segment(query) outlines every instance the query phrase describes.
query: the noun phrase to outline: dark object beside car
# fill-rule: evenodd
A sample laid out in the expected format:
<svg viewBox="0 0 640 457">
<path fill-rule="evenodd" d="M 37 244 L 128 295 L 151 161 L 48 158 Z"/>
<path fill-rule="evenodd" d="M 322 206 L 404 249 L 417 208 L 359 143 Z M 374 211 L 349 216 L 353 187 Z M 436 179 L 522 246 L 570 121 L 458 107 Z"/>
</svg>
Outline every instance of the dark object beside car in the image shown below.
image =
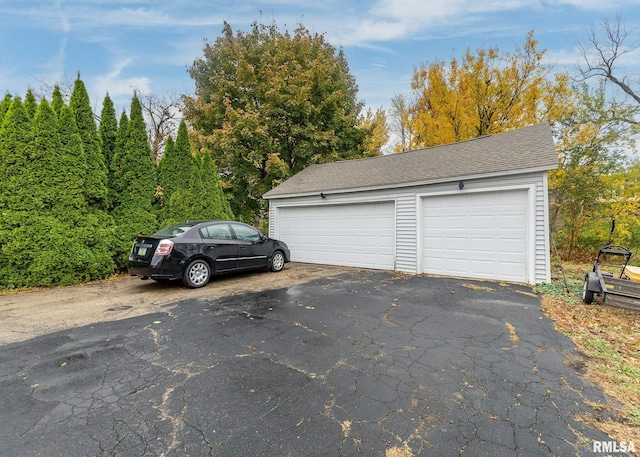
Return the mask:
<svg viewBox="0 0 640 457">
<path fill-rule="evenodd" d="M 640 282 L 631 281 L 630 276 L 635 276 L 628 265 L 632 253 L 628 248 L 618 245 L 609 244 L 600 248 L 594 263 L 593 271 L 586 273 L 583 288 L 583 301 L 587 304 L 592 304 L 597 294 L 603 303 L 609 305 L 636 311 L 640 311 Z M 619 274 L 603 270 L 602 267 L 620 270 Z"/>
<path fill-rule="evenodd" d="M 131 275 L 162 281 L 181 279 L 186 286 L 196 288 L 204 286 L 213 275 L 230 272 L 257 269 L 269 269 L 276 272 L 282 270 L 285 263 L 289 262 L 290 253 L 286 243 L 268 237 L 249 225 L 238 222 L 222 221 L 197 221 L 173 225 L 157 232 L 150 236 L 139 236 L 135 238 L 129 258 L 128 270 Z"/>
</svg>

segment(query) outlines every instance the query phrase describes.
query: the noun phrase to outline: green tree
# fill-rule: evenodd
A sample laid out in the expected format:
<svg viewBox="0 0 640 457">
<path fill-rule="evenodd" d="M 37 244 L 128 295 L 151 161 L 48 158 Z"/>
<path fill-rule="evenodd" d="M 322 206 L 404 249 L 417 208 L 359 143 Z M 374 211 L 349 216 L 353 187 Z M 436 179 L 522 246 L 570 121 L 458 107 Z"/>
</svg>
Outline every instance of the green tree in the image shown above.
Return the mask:
<svg viewBox="0 0 640 457">
<path fill-rule="evenodd" d="M 52 93 L 52 100 L 51 105 L 55 113 L 59 116 L 63 105 L 65 105 L 60 87 L 56 84 Z"/>
<path fill-rule="evenodd" d="M 71 250 L 74 254 L 64 261 L 70 266 L 66 269 L 77 272 L 72 281 L 77 282 L 104 278 L 112 274 L 114 267 L 112 256 L 112 247 L 114 243 L 114 232 L 115 228 L 111 217 L 103 211 L 91 210 L 84 196 L 84 183 L 87 173 L 87 161 L 85 156 L 83 142 L 80 136 L 75 120 L 75 115 L 69 106 L 63 104 L 59 117 L 59 130 L 63 153 L 59 174 L 66 177 L 66 187 L 64 197 L 60 202 L 64 206 L 61 218 L 64 223 L 68 225 L 69 246 L 73 245 Z M 70 281 L 69 277 L 60 281 Z"/>
<path fill-rule="evenodd" d="M 29 147 L 31 142 L 31 125 L 28 115 L 20 97 L 14 97 L 8 110 L 4 117 L 0 131 L 0 213 L 6 210 L 25 209 L 22 205 L 27 203 L 23 197 L 28 197 L 31 191 L 24 180 L 29 178 L 24 174 L 30 163 Z M 3 215 L 0 223 L 8 221 Z"/>
<path fill-rule="evenodd" d="M 59 204 L 65 208 L 64 212 L 68 214 L 74 213 L 83 214 L 88 210 L 87 203 L 84 197 L 84 183 L 87 172 L 87 163 L 83 145 L 77 126 L 74 113 L 69 106 L 63 104 L 60 108 L 58 129 L 61 146 L 61 156 L 55 169 L 58 176 L 62 181 L 57 183 L 59 188 L 54 191 L 60 195 Z M 73 218 L 65 218 L 65 220 L 73 220 Z"/>
<path fill-rule="evenodd" d="M 86 268 L 88 250 L 79 234 L 81 207 L 85 205 L 82 192 L 82 178 L 75 169 L 77 158 L 69 154 L 72 148 L 64 147 L 60 137 L 60 124 L 54 111 L 45 99 L 39 105 L 33 120 L 33 141 L 31 146 L 32 156 L 28 173 L 34 181 L 31 187 L 35 200 L 35 206 L 40 210 L 27 212 L 23 227 L 28 229 L 16 231 L 10 245 L 15 248 L 13 255 L 20 260 L 21 265 L 26 268 L 23 273 L 24 286 L 39 286 L 68 285 L 91 279 L 81 274 Z M 65 120 L 72 122 L 70 126 L 65 126 L 64 132 L 73 135 L 73 120 L 67 115 Z"/>
<path fill-rule="evenodd" d="M 112 174 L 111 165 L 115 151 L 118 132 L 118 123 L 115 108 L 112 100 L 107 93 L 104 99 L 100 117 L 100 122 L 98 131 L 100 139 L 102 154 L 104 158 L 107 174 L 106 183 L 109 195 L 111 194 L 110 187 L 112 180 Z"/>
<path fill-rule="evenodd" d="M 128 115 L 123 111 L 120 117 L 113 154 L 109 167 L 109 199 L 111 206 L 111 210 L 121 204 L 121 197 L 124 191 L 126 184 L 123 177 L 124 173 L 122 169 L 122 159 L 126 154 L 126 150 L 128 135 Z"/>
<path fill-rule="evenodd" d="M 122 152 L 118 151 L 115 156 L 114 178 L 115 204 L 112 213 L 116 226 L 115 260 L 117 267 L 121 268 L 125 267 L 133 238 L 138 235 L 150 234 L 157 229 L 157 223 L 153 205 L 155 197 L 156 185 L 155 169 L 148 140 L 140 102 L 135 94 L 131 102 L 130 117 L 127 126 L 126 141 Z"/>
<path fill-rule="evenodd" d="M 29 119 L 33 119 L 36 111 L 38 107 L 38 104 L 35 96 L 33 91 L 30 87 L 26 93 L 24 102 L 24 106 L 27 113 Z"/>
<path fill-rule="evenodd" d="M 12 98 L 11 94 L 7 93 L 6 93 L 4 97 L 0 103 L 0 125 L 1 127 L 4 116 L 8 110 L 11 104 Z"/>
<path fill-rule="evenodd" d="M 19 287 L 23 285 L 24 265 L 29 263 L 29 257 L 22 259 L 14 255 L 17 241 L 16 235 L 20 236 L 20 229 L 24 224 L 30 211 L 35 211 L 40 208 L 33 208 L 33 199 L 29 197 L 31 189 L 28 171 L 30 161 L 31 125 L 28 115 L 20 97 L 14 97 L 4 118 L 0 130 L 0 286 L 4 288 Z"/>
<path fill-rule="evenodd" d="M 204 208 L 203 201 L 204 185 L 201 173 L 196 161 L 197 159 L 193 158 L 190 168 L 190 176 L 187 184 L 182 186 L 172 193 L 167 206 L 166 213 L 165 225 L 177 223 L 184 221 L 207 219 L 202 213 Z"/>
<path fill-rule="evenodd" d="M 202 206 L 202 219 L 234 220 L 234 216 L 229 203 L 222 188 L 216 167 L 209 151 L 204 150 L 200 155 L 200 174 L 202 178 L 203 185 Z"/>
<path fill-rule="evenodd" d="M 82 139 L 88 168 L 85 183 L 85 196 L 90 207 L 102 210 L 106 209 L 107 201 L 107 169 L 101 149 L 100 142 L 93 112 L 90 104 L 89 97 L 84 84 L 78 75 L 78 77 L 75 82 L 72 94 L 70 100 L 70 105 L 75 115 L 77 126 Z"/>
<path fill-rule="evenodd" d="M 8 159 L 3 165 L 2 183 L 6 183 L 4 173 L 9 173 L 8 187 L 2 186 L 0 229 L 0 286 L 5 288 L 62 285 L 66 285 L 104 277 L 112 273 L 113 265 L 110 256 L 109 220 L 96 214 L 89 214 L 84 196 L 84 176 L 86 172 L 82 142 L 76 128 L 74 115 L 68 106 L 61 107 L 60 120 L 46 99 L 40 103 L 30 124 L 20 100 L 16 98 L 0 131 L 0 157 Z"/>
<path fill-rule="evenodd" d="M 198 148 L 210 150 L 225 179 L 225 187 L 232 195 L 231 204 L 233 212 L 241 219 L 253 223 L 265 216 L 267 208 L 261 196 L 275 185 L 311 164 L 363 157 L 366 131 L 357 127 L 362 104 L 357 100 L 357 86 L 350 72 L 344 54 L 326 42 L 323 35 L 313 34 L 300 25 L 293 35 L 280 31 L 276 25 L 263 25 L 254 23 L 250 32 L 234 34 L 229 24 L 225 23 L 221 36 L 212 44 L 205 44 L 203 57 L 196 59 L 189 72 L 196 84 L 195 97 L 185 97 L 186 116 L 197 133 Z"/>
<path fill-rule="evenodd" d="M 626 119 L 635 116 L 635 108 L 623 107 L 612 101 L 607 100 L 603 84 L 591 91 L 586 85 L 579 88 L 572 103 L 565 104 L 564 116 L 554 124 L 554 134 L 559 155 L 559 168 L 549 173 L 549 186 L 552 197 L 551 220 L 562 254 L 566 259 L 579 258 L 582 250 L 586 249 L 590 251 L 607 242 L 608 228 L 613 213 L 612 209 L 621 199 L 624 187 L 617 177 L 624 172 L 625 160 L 624 150 L 629 148 L 633 141 L 626 126 Z"/>
<path fill-rule="evenodd" d="M 162 196 L 165 207 L 164 215 L 167 216 L 166 207 L 168 206 L 172 196 L 179 189 L 185 187 L 190 183 L 193 172 L 194 161 L 191 151 L 191 147 L 186 123 L 183 119 L 179 126 L 178 133 L 175 142 L 171 136 L 168 137 L 165 146 L 165 151 L 158 165 L 158 178 L 159 184 L 162 190 Z"/>
</svg>

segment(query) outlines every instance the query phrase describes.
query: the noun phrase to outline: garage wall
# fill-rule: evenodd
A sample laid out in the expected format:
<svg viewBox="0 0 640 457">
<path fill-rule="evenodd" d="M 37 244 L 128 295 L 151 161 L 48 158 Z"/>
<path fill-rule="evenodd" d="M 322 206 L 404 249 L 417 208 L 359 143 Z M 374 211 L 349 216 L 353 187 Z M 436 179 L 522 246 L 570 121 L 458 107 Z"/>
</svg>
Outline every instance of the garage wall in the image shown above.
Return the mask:
<svg viewBox="0 0 640 457">
<path fill-rule="evenodd" d="M 417 186 L 382 189 L 365 190 L 357 192 L 327 192 L 324 199 L 318 194 L 302 196 L 271 199 L 269 220 L 270 236 L 278 238 L 277 208 L 294 205 L 312 206 L 361 202 L 370 202 L 395 200 L 396 208 L 395 231 L 396 246 L 395 270 L 413 274 L 421 272 L 419 245 L 419 196 L 434 194 L 468 192 L 506 187 L 511 188 L 531 188 L 531 200 L 534 210 L 530 224 L 530 264 L 527 272 L 528 282 L 534 283 L 550 281 L 550 266 L 549 255 L 547 183 L 546 172 L 537 172 L 510 176 L 485 178 L 465 181 L 463 190 L 458 190 L 458 181 Z"/>
</svg>

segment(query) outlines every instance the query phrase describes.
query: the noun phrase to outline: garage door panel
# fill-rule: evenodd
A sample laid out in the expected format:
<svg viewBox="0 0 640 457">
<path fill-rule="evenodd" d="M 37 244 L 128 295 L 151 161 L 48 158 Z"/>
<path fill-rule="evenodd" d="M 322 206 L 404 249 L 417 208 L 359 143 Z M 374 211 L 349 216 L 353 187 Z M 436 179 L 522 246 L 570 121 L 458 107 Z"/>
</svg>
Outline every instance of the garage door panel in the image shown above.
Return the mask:
<svg viewBox="0 0 640 457">
<path fill-rule="evenodd" d="M 528 201 L 528 192 L 524 190 L 519 190 L 467 193 L 423 198 L 421 226 L 422 234 L 422 272 L 478 278 L 510 280 L 525 282 L 526 278 Z"/>
<path fill-rule="evenodd" d="M 503 230 L 508 229 L 520 229 L 522 226 L 522 218 L 519 214 L 515 216 L 511 214 L 503 215 L 497 215 L 497 227 Z"/>
<path fill-rule="evenodd" d="M 395 204 L 391 202 L 377 203 L 292 207 L 278 208 L 277 225 L 278 238 L 287 243 L 291 251 L 291 257 L 293 261 L 387 269 L 393 269 L 395 262 Z"/>
<path fill-rule="evenodd" d="M 486 238 L 472 237 L 470 241 L 470 251 L 480 253 L 495 252 L 498 248 L 498 241 L 494 238 Z"/>
<path fill-rule="evenodd" d="M 469 222 L 470 226 L 481 230 L 482 229 L 492 228 L 495 227 L 495 217 L 492 215 L 469 215 Z"/>
<path fill-rule="evenodd" d="M 471 269 L 485 275 L 491 275 L 496 269 L 496 261 L 480 260 L 471 260 L 470 263 Z"/>
<path fill-rule="evenodd" d="M 465 237 L 447 237 L 446 240 L 445 245 L 448 250 L 455 251 L 467 251 L 469 248 L 468 243 L 468 239 Z"/>
<path fill-rule="evenodd" d="M 464 228 L 468 225 L 468 216 L 464 215 L 456 216 L 447 215 L 445 219 L 445 228 L 452 230 Z"/>
</svg>

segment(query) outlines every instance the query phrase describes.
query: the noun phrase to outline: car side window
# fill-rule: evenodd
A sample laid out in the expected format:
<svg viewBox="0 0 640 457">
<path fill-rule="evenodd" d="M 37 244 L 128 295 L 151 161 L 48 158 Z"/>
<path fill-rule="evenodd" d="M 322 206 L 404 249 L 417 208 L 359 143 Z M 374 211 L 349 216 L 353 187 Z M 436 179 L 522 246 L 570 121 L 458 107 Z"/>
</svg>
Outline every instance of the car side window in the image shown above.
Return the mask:
<svg viewBox="0 0 640 457">
<path fill-rule="evenodd" d="M 233 238 L 228 224 L 216 224 L 212 225 L 206 226 L 201 229 L 201 234 L 204 239 L 226 240 L 230 240 Z"/>
<path fill-rule="evenodd" d="M 259 241 L 262 239 L 261 234 L 257 230 L 247 226 L 235 224 L 232 224 L 235 234 L 237 239 L 247 241 Z"/>
</svg>

